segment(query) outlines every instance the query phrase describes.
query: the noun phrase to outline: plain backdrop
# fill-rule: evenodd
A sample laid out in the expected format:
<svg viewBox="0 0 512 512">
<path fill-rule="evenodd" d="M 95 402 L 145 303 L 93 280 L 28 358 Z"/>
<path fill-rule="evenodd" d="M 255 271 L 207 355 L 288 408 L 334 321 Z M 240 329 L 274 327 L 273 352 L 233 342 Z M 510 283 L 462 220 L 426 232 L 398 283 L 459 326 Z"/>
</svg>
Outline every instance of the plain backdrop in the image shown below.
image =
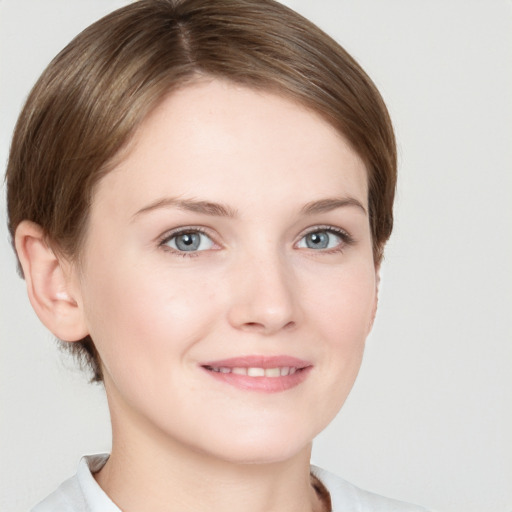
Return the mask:
<svg viewBox="0 0 512 512">
<path fill-rule="evenodd" d="M 395 122 L 400 154 L 400 179 L 396 210 L 396 228 L 386 254 L 378 315 L 356 386 L 335 422 L 320 436 L 314 447 L 314 462 L 369 490 L 424 505 L 441 512 L 512 512 L 512 209 L 511 205 L 512 145 L 512 3 L 508 0 L 288 0 L 288 4 L 317 23 L 343 45 L 363 65 L 383 93 Z M 0 375 L 0 510 L 4 512 L 26 511 L 74 472 L 81 454 L 109 451 L 110 431 L 107 408 L 101 387 L 91 386 L 70 360 L 59 353 L 51 336 L 40 325 L 27 300 L 24 283 L 17 275 L 5 225 L 5 190 L 3 186 L 0 229 L 1 282 L 0 325 L 1 358 Z M 0 160 L 4 166 L 12 127 L 28 91 L 51 58 L 82 28 L 125 2 L 121 0 L 0 0 Z"/>
</svg>

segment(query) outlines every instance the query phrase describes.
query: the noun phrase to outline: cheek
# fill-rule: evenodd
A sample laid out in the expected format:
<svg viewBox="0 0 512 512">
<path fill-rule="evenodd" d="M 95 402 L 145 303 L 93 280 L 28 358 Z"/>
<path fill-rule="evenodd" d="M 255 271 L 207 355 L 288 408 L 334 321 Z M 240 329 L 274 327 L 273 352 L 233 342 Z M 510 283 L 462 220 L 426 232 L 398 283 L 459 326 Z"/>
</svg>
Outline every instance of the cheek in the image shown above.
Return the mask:
<svg viewBox="0 0 512 512">
<path fill-rule="evenodd" d="M 323 286 L 319 286 L 320 280 L 318 275 L 315 282 L 310 283 L 310 288 L 314 290 L 309 299 L 309 310 L 314 310 L 325 336 L 330 343 L 341 348 L 345 346 L 349 349 L 355 345 L 363 345 L 370 328 L 375 310 L 376 298 L 376 272 L 372 265 L 363 263 L 344 268 L 336 272 L 332 272 L 322 280 Z"/>
<path fill-rule="evenodd" d="M 155 364 L 168 364 L 171 358 L 174 365 L 182 362 L 187 349 L 203 337 L 216 317 L 212 293 L 204 289 L 204 281 L 198 282 L 200 277 L 192 275 L 178 276 L 170 272 L 158 272 L 154 268 L 144 268 L 117 261 L 115 265 L 100 261 L 90 267 L 84 295 L 84 307 L 91 334 L 105 367 L 112 375 L 128 371 L 151 381 L 155 375 Z"/>
<path fill-rule="evenodd" d="M 311 308 L 315 308 L 317 321 L 315 328 L 325 342 L 318 348 L 323 352 L 322 358 L 326 366 L 322 376 L 329 391 L 325 394 L 330 398 L 327 402 L 334 416 L 345 400 L 356 379 L 362 360 L 366 338 L 369 332 L 372 322 L 376 298 L 376 280 L 374 267 L 361 265 L 351 268 L 349 272 L 341 272 L 336 275 L 331 275 L 331 282 L 327 281 L 323 291 L 317 289 L 317 293 L 312 297 Z"/>
</svg>

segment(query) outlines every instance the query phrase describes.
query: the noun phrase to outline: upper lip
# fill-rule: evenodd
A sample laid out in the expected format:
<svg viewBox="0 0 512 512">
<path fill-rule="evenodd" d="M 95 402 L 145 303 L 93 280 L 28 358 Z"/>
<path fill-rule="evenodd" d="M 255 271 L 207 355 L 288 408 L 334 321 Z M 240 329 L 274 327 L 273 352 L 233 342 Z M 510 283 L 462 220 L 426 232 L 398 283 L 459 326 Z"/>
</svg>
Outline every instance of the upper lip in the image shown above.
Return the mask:
<svg viewBox="0 0 512 512">
<path fill-rule="evenodd" d="M 253 355 L 249 355 L 243 356 L 219 360 L 209 361 L 200 364 L 205 367 L 221 368 L 219 367 L 230 368 L 261 368 L 266 369 L 282 367 L 287 367 L 304 368 L 312 365 L 310 362 L 295 357 L 284 355 L 273 356 Z"/>
</svg>

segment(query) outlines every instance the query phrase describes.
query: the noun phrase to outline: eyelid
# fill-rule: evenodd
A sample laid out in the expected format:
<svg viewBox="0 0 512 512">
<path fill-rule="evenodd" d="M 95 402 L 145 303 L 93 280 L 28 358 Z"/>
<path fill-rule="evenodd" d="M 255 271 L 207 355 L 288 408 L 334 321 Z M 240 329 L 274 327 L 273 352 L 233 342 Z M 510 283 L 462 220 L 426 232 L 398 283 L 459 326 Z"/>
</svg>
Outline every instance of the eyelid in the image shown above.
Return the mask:
<svg viewBox="0 0 512 512">
<path fill-rule="evenodd" d="M 328 231 L 333 232 L 349 239 L 352 239 L 352 236 L 348 232 L 348 231 L 340 227 L 332 225 L 324 224 L 315 225 L 307 228 L 299 235 L 300 239 L 308 234 L 313 233 L 317 231 Z"/>
</svg>

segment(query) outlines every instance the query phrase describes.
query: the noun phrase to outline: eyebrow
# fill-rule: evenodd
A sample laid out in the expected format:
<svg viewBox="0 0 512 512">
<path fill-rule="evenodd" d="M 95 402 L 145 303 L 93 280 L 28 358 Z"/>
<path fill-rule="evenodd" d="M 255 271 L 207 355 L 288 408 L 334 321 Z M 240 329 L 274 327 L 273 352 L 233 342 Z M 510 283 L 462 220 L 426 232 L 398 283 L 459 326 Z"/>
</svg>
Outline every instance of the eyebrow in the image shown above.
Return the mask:
<svg viewBox="0 0 512 512">
<path fill-rule="evenodd" d="M 214 202 L 190 199 L 164 198 L 156 201 L 142 208 L 135 213 L 132 218 L 135 218 L 140 215 L 146 213 L 162 208 L 176 208 L 206 215 L 232 218 L 236 218 L 238 214 L 237 210 L 223 204 Z M 301 214 L 310 215 L 329 212 L 342 207 L 353 206 L 359 208 L 363 213 L 368 214 L 363 205 L 357 199 L 348 197 L 349 198 L 330 198 L 309 202 L 301 208 Z"/>
<path fill-rule="evenodd" d="M 360 201 L 354 198 L 348 197 L 344 198 L 329 198 L 311 202 L 306 204 L 300 211 L 304 214 L 309 215 L 329 212 L 338 208 L 350 206 L 353 206 L 361 210 L 367 215 L 367 211 Z"/>
<path fill-rule="evenodd" d="M 237 211 L 228 206 L 213 202 L 190 199 L 166 198 L 162 198 L 138 210 L 133 216 L 133 218 L 145 213 L 162 208 L 177 208 L 182 210 L 189 211 L 211 216 L 216 216 L 233 218 L 237 216 Z"/>
</svg>

